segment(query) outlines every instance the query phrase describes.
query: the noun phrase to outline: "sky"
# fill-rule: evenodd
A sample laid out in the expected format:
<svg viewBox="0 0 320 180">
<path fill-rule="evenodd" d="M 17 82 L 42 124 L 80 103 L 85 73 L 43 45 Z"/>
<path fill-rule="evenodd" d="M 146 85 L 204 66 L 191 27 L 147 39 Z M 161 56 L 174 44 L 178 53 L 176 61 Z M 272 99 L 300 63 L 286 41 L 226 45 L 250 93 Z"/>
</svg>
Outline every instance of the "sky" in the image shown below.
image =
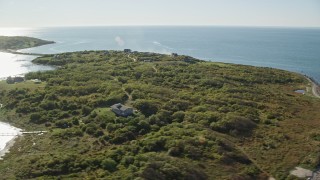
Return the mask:
<svg viewBox="0 0 320 180">
<path fill-rule="evenodd" d="M 0 0 L 0 27 L 41 27 L 64 26 L 105 26 L 124 25 L 128 26 L 133 25 L 187 25 L 248 26 L 275 26 L 298 27 L 320 27 L 320 0 Z"/>
</svg>

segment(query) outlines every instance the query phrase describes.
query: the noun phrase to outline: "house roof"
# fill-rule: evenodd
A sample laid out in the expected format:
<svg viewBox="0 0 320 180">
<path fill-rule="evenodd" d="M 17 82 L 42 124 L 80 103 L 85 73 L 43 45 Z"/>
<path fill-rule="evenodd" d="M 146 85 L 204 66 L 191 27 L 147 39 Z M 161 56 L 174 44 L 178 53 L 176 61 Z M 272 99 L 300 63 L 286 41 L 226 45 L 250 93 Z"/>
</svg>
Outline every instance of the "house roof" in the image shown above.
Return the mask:
<svg viewBox="0 0 320 180">
<path fill-rule="evenodd" d="M 124 111 L 128 109 L 132 109 L 132 108 L 125 106 L 120 103 L 118 103 L 111 106 L 112 109 L 117 109 L 121 111 Z"/>
</svg>

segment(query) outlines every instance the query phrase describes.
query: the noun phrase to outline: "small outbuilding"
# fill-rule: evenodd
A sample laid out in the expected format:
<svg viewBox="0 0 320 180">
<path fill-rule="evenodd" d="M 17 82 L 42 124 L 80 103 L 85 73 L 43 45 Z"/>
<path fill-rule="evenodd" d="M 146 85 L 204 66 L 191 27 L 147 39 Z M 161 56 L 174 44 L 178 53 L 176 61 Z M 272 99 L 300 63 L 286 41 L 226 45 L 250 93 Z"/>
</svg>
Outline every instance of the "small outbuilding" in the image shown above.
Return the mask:
<svg viewBox="0 0 320 180">
<path fill-rule="evenodd" d="M 114 113 L 119 116 L 127 117 L 131 115 L 133 115 L 133 108 L 129 107 L 126 106 L 120 103 L 119 103 L 112 105 L 111 108 Z"/>
<path fill-rule="evenodd" d="M 171 53 L 172 58 L 173 57 L 177 57 L 179 55 L 176 53 Z"/>
<path fill-rule="evenodd" d="M 127 53 L 131 53 L 132 52 L 131 49 L 124 49 L 124 52 Z"/>
<path fill-rule="evenodd" d="M 36 84 L 41 84 L 42 81 L 38 79 L 32 79 L 30 80 Z"/>
<path fill-rule="evenodd" d="M 8 84 L 12 84 L 22 82 L 25 80 L 24 77 L 13 77 L 9 76 L 6 80 L 6 81 Z"/>
</svg>

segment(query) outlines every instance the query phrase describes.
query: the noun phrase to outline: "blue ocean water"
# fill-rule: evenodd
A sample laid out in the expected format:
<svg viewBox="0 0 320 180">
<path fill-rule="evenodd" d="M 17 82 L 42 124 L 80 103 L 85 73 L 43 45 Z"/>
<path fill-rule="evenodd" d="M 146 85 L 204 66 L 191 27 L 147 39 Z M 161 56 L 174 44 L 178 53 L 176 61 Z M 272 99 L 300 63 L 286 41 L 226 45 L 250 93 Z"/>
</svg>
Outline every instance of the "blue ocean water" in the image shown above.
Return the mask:
<svg viewBox="0 0 320 180">
<path fill-rule="evenodd" d="M 292 71 L 305 74 L 312 77 L 320 83 L 320 29 L 314 28 L 298 28 L 244 27 L 168 27 L 164 26 L 160 27 L 70 27 L 48 28 L 28 29 L 17 31 L 15 35 L 26 35 L 39 38 L 56 41 L 58 43 L 24 50 L 24 52 L 51 53 L 58 53 L 71 51 L 90 50 L 121 50 L 125 48 L 129 48 L 133 50 L 142 51 L 164 53 L 169 53 L 174 52 L 180 54 L 188 55 L 205 60 L 259 66 L 270 67 Z"/>
</svg>

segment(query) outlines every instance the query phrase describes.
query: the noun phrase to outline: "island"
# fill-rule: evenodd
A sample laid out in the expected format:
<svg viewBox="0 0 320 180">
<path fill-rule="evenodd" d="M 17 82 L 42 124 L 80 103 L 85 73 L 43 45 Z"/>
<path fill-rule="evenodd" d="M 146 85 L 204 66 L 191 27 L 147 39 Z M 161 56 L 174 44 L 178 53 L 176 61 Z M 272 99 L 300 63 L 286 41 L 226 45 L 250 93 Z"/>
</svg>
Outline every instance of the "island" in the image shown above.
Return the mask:
<svg viewBox="0 0 320 180">
<path fill-rule="evenodd" d="M 297 166 L 313 170 L 319 165 L 320 123 L 320 100 L 308 93 L 304 94 L 296 93 L 296 89 L 304 89 L 310 84 L 303 75 L 278 69 L 202 61 L 188 56 L 159 54 L 146 52 L 118 51 L 104 51 L 91 51 L 71 52 L 38 57 L 33 62 L 37 64 L 58 66 L 56 70 L 41 72 L 32 72 L 25 75 L 27 81 L 16 84 L 8 84 L 2 80 L 0 85 L 1 119 L 27 131 L 36 131 L 40 130 L 48 132 L 37 135 L 25 135 L 18 138 L 10 153 L 0 163 L 0 175 L 5 179 L 184 179 L 267 179 L 272 177 L 277 179 L 296 178 L 289 173 Z M 42 83 L 32 83 L 36 78 Z"/>
<path fill-rule="evenodd" d="M 35 47 L 49 44 L 56 43 L 53 41 L 49 41 L 31 37 L 19 36 L 0 36 L 0 51 L 18 54 L 34 55 L 31 53 L 27 53 L 17 52 L 17 50 Z M 39 54 L 34 54 L 37 55 Z"/>
</svg>

